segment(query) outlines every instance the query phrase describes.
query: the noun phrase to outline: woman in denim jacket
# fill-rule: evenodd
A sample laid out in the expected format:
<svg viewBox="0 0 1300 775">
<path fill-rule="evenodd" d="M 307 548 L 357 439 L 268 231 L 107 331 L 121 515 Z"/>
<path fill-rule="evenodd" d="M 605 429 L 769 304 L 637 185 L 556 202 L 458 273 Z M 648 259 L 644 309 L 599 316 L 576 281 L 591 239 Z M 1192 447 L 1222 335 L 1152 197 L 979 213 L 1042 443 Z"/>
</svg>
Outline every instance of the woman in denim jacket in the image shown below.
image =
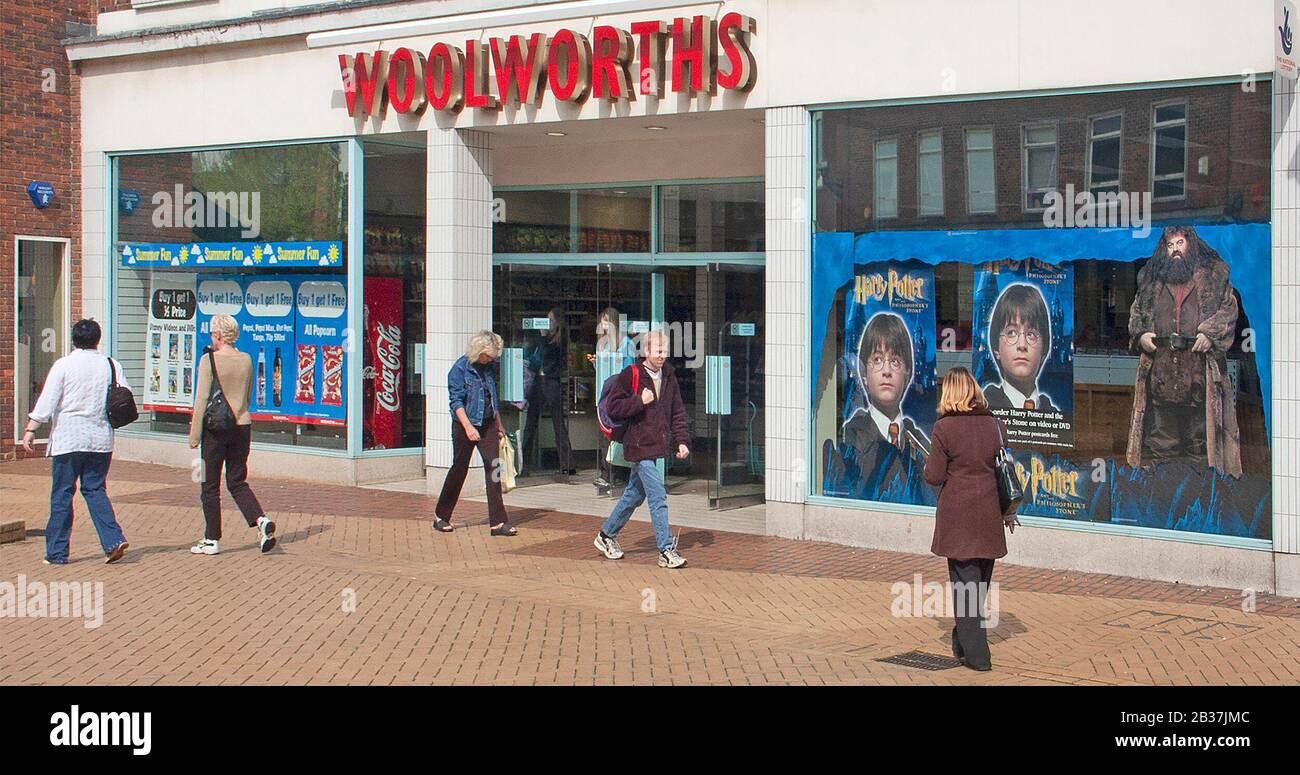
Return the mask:
<svg viewBox="0 0 1300 775">
<path fill-rule="evenodd" d="M 453 418 L 452 428 L 453 462 L 447 473 L 435 510 L 434 528 L 442 533 L 454 530 L 449 520 L 459 498 L 474 448 L 478 448 L 484 466 L 491 530 L 493 536 L 514 536 L 518 531 L 508 521 L 503 501 L 499 473 L 499 440 L 504 434 L 499 421 L 499 406 L 496 383 L 497 365 L 503 346 L 502 337 L 483 329 L 470 338 L 466 354 L 454 363 L 448 375 L 449 405 Z"/>
</svg>

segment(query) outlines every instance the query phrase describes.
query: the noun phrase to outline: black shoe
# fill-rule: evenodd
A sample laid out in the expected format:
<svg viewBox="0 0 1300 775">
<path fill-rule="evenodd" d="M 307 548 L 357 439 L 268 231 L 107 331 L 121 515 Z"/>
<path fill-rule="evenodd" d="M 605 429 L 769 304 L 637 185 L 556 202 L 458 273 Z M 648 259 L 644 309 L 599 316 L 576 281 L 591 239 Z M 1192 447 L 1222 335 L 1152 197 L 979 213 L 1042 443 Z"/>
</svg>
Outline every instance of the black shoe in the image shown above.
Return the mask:
<svg viewBox="0 0 1300 775">
<path fill-rule="evenodd" d="M 991 671 L 992 669 L 991 664 L 987 665 L 977 665 L 967 662 L 963 659 L 963 664 L 968 668 L 972 670 L 984 672 L 985 671 Z"/>
<path fill-rule="evenodd" d="M 577 468 L 569 468 L 567 469 L 561 469 L 560 474 L 567 476 L 573 476 L 577 475 Z"/>
</svg>

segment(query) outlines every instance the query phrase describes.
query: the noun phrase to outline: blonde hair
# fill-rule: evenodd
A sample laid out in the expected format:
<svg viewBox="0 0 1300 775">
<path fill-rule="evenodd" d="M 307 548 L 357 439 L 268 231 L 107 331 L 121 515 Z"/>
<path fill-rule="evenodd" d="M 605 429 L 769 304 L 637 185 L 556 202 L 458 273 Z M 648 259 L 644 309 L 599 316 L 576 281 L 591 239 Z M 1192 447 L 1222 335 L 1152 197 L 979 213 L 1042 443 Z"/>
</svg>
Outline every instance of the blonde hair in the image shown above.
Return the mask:
<svg viewBox="0 0 1300 775">
<path fill-rule="evenodd" d="M 494 359 L 499 357 L 503 348 L 503 338 L 489 330 L 481 330 L 470 336 L 465 356 L 470 365 L 476 363 L 481 355 L 487 353 Z"/>
<path fill-rule="evenodd" d="M 985 408 L 987 403 L 983 394 L 970 371 L 964 367 L 957 366 L 950 369 L 943 377 L 938 411 L 940 417 L 950 414 L 968 412 L 978 408 Z"/>
<path fill-rule="evenodd" d="M 231 316 L 227 314 L 218 314 L 213 317 L 210 322 L 210 330 L 216 334 L 219 340 L 227 344 L 233 344 L 238 340 L 240 333 L 240 327 L 236 320 Z"/>
<path fill-rule="evenodd" d="M 666 350 L 670 345 L 668 333 L 661 329 L 655 328 L 644 332 L 641 336 L 641 348 L 643 353 L 647 354 L 649 353 L 652 342 L 661 342 Z"/>
</svg>

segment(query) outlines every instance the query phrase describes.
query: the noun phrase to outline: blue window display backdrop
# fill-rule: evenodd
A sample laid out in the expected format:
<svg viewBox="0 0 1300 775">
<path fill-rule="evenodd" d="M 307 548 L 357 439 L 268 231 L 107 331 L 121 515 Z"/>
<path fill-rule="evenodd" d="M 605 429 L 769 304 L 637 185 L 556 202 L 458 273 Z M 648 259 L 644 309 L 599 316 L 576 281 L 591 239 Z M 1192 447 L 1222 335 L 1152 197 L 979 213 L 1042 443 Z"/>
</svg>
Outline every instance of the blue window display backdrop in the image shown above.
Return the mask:
<svg viewBox="0 0 1300 775">
<path fill-rule="evenodd" d="M 1228 379 L 1227 358 L 1254 361 L 1263 411 L 1264 438 L 1268 438 L 1271 386 L 1271 237 L 1268 223 L 1190 224 L 1206 269 L 1192 284 L 1207 321 L 1202 326 L 1214 347 L 1193 379 L 1194 415 L 1205 411 L 1205 442 L 1198 456 L 1168 456 L 1154 451 L 1152 408 L 1166 387 L 1151 381 L 1152 356 L 1141 355 L 1133 392 L 1136 406 L 1131 416 L 1107 420 L 1127 429 L 1127 453 L 1105 457 L 1074 454 L 1073 313 L 1073 261 L 1147 262 L 1138 275 L 1135 309 L 1156 299 L 1156 259 L 1166 248 L 1160 225 L 1145 233 L 1124 228 L 996 229 L 973 231 L 824 232 L 814 235 L 811 352 L 821 353 L 829 328 L 842 325 L 836 438 L 814 439 L 823 463 L 822 489 L 826 496 L 932 506 L 936 495 L 918 476 L 928 451 L 922 443 L 882 445 L 852 421 L 864 414 L 863 392 L 858 347 L 869 318 L 892 311 L 859 292 L 867 276 L 891 269 L 919 275 L 927 268 L 954 261 L 975 266 L 972 306 L 974 345 L 967 361 L 996 411 L 1006 419 L 1015 407 L 995 397 L 993 387 L 1012 385 L 999 394 L 1019 400 L 1039 395 L 1035 404 L 1022 403 L 1017 413 L 1023 430 L 1010 442 L 1027 495 L 1018 512 L 1025 515 L 1262 539 L 1271 537 L 1271 484 L 1268 469 L 1241 471 L 1235 380 Z M 927 349 L 916 347 L 902 415 L 927 436 L 937 404 L 934 312 L 930 304 Z M 1035 332 L 1041 339 L 1042 361 L 1029 364 L 1028 377 L 1018 383 L 1003 372 L 1007 350 L 997 356 L 999 339 L 1020 340 L 1042 304 L 1050 331 Z M 1019 311 L 999 332 L 989 330 L 997 305 L 1007 295 L 1019 295 Z M 843 294 L 846 320 L 832 321 L 832 309 Z M 821 376 L 812 370 L 812 396 Z"/>
</svg>

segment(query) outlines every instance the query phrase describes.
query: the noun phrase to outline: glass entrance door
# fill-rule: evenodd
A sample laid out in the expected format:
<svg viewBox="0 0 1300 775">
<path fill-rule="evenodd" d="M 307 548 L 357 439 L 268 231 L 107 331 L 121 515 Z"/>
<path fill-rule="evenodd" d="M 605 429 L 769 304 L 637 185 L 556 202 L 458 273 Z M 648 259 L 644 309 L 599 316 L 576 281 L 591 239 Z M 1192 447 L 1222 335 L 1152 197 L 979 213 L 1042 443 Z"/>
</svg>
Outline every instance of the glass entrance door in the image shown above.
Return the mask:
<svg viewBox="0 0 1300 775">
<path fill-rule="evenodd" d="M 17 238 L 16 303 L 15 400 L 15 440 L 20 438 L 19 431 L 26 423 L 28 413 L 33 409 L 54 361 L 66 353 L 68 346 L 68 313 L 66 252 L 67 241 L 59 240 Z M 48 434 L 48 424 L 40 433 Z"/>
<path fill-rule="evenodd" d="M 523 454 L 523 486 L 558 481 L 595 484 L 597 493 L 618 496 L 628 469 L 608 462 L 608 447 L 595 418 L 596 403 L 605 380 L 635 360 L 642 334 L 654 327 L 668 332 L 671 358 L 687 414 L 692 453 L 686 460 L 664 460 L 665 481 L 670 493 L 706 495 L 712 508 L 726 508 L 762 502 L 764 469 L 763 363 L 764 343 L 764 288 L 762 267 L 725 264 L 671 267 L 605 263 L 584 265 L 500 264 L 494 271 L 494 326 L 509 348 L 505 360 L 517 359 L 521 378 L 516 397 L 503 399 L 503 419 Z"/>
<path fill-rule="evenodd" d="M 508 350 L 503 368 L 510 368 L 509 359 L 518 358 L 522 379 L 516 400 L 503 400 L 502 418 L 521 449 L 525 485 L 549 483 L 558 480 L 574 483 L 608 481 L 611 473 L 605 459 L 607 448 L 595 417 L 598 389 L 604 377 L 616 372 L 635 357 L 635 343 L 629 340 L 651 325 L 654 294 L 654 277 L 648 268 L 613 265 L 566 266 L 527 264 L 504 264 L 494 269 L 494 329 L 502 336 Z M 613 315 L 614 327 L 600 328 L 600 322 L 604 315 Z M 617 337 L 620 320 L 623 327 L 623 341 Z"/>
<path fill-rule="evenodd" d="M 665 313 L 663 323 L 672 340 L 672 355 L 693 432 L 692 454 L 687 464 L 673 460 L 668 472 L 670 486 L 676 476 L 691 480 L 677 487 L 706 492 L 712 508 L 732 508 L 764 501 L 764 282 L 763 267 L 716 263 L 665 270 Z"/>
</svg>

